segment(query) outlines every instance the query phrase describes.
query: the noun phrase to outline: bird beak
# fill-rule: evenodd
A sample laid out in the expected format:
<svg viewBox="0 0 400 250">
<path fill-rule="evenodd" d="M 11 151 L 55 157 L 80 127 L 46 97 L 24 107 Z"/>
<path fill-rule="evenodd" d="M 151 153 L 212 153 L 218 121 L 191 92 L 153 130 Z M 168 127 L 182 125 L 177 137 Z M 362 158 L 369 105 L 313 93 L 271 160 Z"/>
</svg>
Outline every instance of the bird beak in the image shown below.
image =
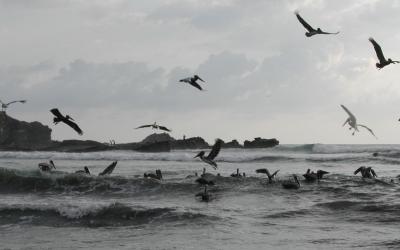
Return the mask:
<svg viewBox="0 0 400 250">
<path fill-rule="evenodd" d="M 199 153 L 193 158 L 195 158 L 199 157 L 201 153 Z"/>
<path fill-rule="evenodd" d="M 203 82 L 206 82 L 204 80 L 199 77 L 199 80 Z"/>
</svg>

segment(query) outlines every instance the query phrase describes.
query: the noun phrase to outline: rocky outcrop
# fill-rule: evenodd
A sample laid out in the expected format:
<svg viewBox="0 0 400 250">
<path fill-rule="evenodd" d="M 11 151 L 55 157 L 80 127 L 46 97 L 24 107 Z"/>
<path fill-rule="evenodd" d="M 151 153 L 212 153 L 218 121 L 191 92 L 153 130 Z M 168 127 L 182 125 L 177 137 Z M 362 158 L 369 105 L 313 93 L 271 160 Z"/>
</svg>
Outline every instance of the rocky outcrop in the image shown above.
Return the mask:
<svg viewBox="0 0 400 250">
<path fill-rule="evenodd" d="M 176 140 L 167 133 L 163 133 L 157 134 L 158 133 L 154 133 L 148 136 L 139 143 L 142 144 L 146 144 L 160 142 L 162 142 L 169 141 L 167 142 L 174 141 Z"/>
<path fill-rule="evenodd" d="M 177 140 L 171 141 L 171 148 L 174 149 L 202 149 L 211 147 L 209 145 L 203 138 L 199 137 L 191 137 L 193 138 L 189 138 L 182 140 Z"/>
<path fill-rule="evenodd" d="M 107 144 L 101 143 L 96 141 L 88 140 L 65 140 L 60 142 L 56 141 L 52 142 L 51 146 L 43 150 L 53 151 L 70 152 L 87 152 L 104 151 L 113 149 L 112 147 Z"/>
<path fill-rule="evenodd" d="M 237 140 L 233 140 L 229 142 L 224 142 L 222 145 L 223 148 L 242 148 L 244 147 L 240 144 L 239 143 Z"/>
<path fill-rule="evenodd" d="M 169 141 L 162 141 L 160 142 L 149 143 L 141 145 L 140 145 L 134 149 L 134 150 L 142 152 L 169 152 L 171 149 L 171 145 Z"/>
<path fill-rule="evenodd" d="M 244 147 L 247 148 L 266 148 L 273 147 L 279 145 L 279 141 L 278 140 L 274 138 L 270 139 L 263 139 L 259 137 L 256 137 L 253 141 L 248 141 L 247 139 L 244 143 Z"/>
</svg>

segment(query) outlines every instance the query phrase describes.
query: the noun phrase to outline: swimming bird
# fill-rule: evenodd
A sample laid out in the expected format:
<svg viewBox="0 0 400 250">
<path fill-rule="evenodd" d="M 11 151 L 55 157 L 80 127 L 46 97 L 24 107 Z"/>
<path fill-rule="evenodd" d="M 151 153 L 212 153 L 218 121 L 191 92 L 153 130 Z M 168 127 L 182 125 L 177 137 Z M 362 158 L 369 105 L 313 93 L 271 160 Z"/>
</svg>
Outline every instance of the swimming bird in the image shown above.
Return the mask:
<svg viewBox="0 0 400 250">
<path fill-rule="evenodd" d="M 74 172 L 77 174 L 86 174 L 90 175 L 91 174 L 87 166 L 86 167 L 85 165 L 84 170 L 80 170 Z"/>
<path fill-rule="evenodd" d="M 295 13 L 297 18 L 299 21 L 304 27 L 309 32 L 307 32 L 304 34 L 308 37 L 314 36 L 312 35 L 323 34 L 335 34 L 333 35 L 339 34 L 339 32 L 331 33 L 322 31 L 320 28 L 315 29 L 309 24 L 300 16 L 299 12 L 296 11 Z"/>
<path fill-rule="evenodd" d="M 322 179 L 324 175 L 329 173 L 329 172 L 322 170 L 317 170 L 317 172 L 311 171 L 309 168 L 307 171 L 303 176 L 306 180 L 306 181 L 313 182 L 317 180 L 318 180 Z"/>
<path fill-rule="evenodd" d="M 282 182 L 282 187 L 286 189 L 299 189 L 300 187 L 300 182 L 298 180 L 297 175 L 294 174 L 292 175 L 293 179 L 289 179 Z"/>
<path fill-rule="evenodd" d="M 361 166 L 361 167 L 357 169 L 354 173 L 354 175 L 356 175 L 360 172 L 363 178 L 371 178 L 378 177 L 374 170 L 370 167 Z"/>
<path fill-rule="evenodd" d="M 134 129 L 137 129 L 151 127 L 153 129 L 157 129 L 169 132 L 171 132 L 171 130 L 164 126 L 157 125 L 157 124 L 155 121 L 153 124 L 149 124 L 140 126 Z"/>
<path fill-rule="evenodd" d="M 217 139 L 210 152 L 205 158 L 204 154 L 205 156 L 205 151 L 202 151 L 197 154 L 194 158 L 198 157 L 204 162 L 210 165 L 215 169 L 217 169 L 217 163 L 213 160 L 216 158 L 220 151 L 221 147 L 223 141 L 221 139 Z"/>
<path fill-rule="evenodd" d="M 258 169 L 257 168 L 256 173 L 262 173 L 266 174 L 269 180 L 269 182 L 273 182 L 274 179 L 277 174 L 280 170 L 276 170 L 273 174 L 270 174 L 269 170 L 265 168 L 261 168 L 263 169 Z"/>
<path fill-rule="evenodd" d="M 355 116 L 343 105 L 341 105 L 341 106 L 349 116 L 343 125 L 344 126 L 348 123 L 350 126 L 349 130 L 354 129 L 354 130 L 352 134 L 353 135 L 356 133 L 354 132 L 359 132 L 358 127 L 362 127 L 366 129 L 376 138 L 377 138 L 373 131 L 369 128 L 366 126 L 361 124 L 357 124 L 357 121 Z"/>
<path fill-rule="evenodd" d="M 376 63 L 376 67 L 379 69 L 381 69 L 386 66 L 393 63 L 393 64 L 400 63 L 400 61 L 394 61 L 390 58 L 386 59 L 379 44 L 371 37 L 370 36 L 369 40 L 373 45 L 375 51 L 379 61 L 380 62 Z"/>
<path fill-rule="evenodd" d="M 57 123 L 62 122 L 69 126 L 73 129 L 80 135 L 84 134 L 83 133 L 83 132 L 77 124 L 75 123 L 73 118 L 68 115 L 64 116 L 63 116 L 57 108 L 54 108 L 49 111 L 55 116 L 53 119 L 54 124 L 59 124 Z"/>
<path fill-rule="evenodd" d="M 100 173 L 99 172 L 98 176 L 110 175 L 113 171 L 115 168 L 117 164 L 117 161 L 114 161 L 108 166 Z M 87 166 L 86 167 L 85 165 L 84 170 L 79 170 L 74 173 L 81 174 L 91 174 Z"/>
<path fill-rule="evenodd" d="M 211 196 L 208 192 L 207 188 L 207 184 L 206 186 L 205 184 L 204 191 L 196 194 L 195 196 L 197 197 L 201 197 L 201 200 L 206 202 L 210 201 L 211 197 Z"/>
<path fill-rule="evenodd" d="M 183 82 L 188 83 L 194 87 L 200 90 L 203 90 L 202 87 L 195 81 L 199 80 L 203 82 L 206 82 L 197 75 L 192 76 L 194 77 L 190 77 L 179 80 L 179 82 Z"/>
<path fill-rule="evenodd" d="M 5 111 L 8 107 L 10 105 L 14 103 L 26 103 L 26 100 L 17 100 L 6 103 L 5 103 L 0 100 L 1 105 L 2 109 L 2 111 Z"/>
<path fill-rule="evenodd" d="M 237 168 L 236 172 L 231 174 L 230 176 L 233 177 L 242 177 L 242 176 L 239 172 L 239 168 Z"/>
<path fill-rule="evenodd" d="M 158 169 L 158 171 L 157 169 L 155 173 L 157 174 L 149 173 L 144 173 L 144 178 L 150 178 L 160 180 L 162 179 L 162 174 L 160 169 Z"/>
<path fill-rule="evenodd" d="M 51 160 L 50 159 L 49 163 L 45 162 L 41 163 L 38 164 L 38 166 L 40 170 L 45 172 L 49 172 L 53 169 L 56 169 L 54 162 Z"/>
</svg>

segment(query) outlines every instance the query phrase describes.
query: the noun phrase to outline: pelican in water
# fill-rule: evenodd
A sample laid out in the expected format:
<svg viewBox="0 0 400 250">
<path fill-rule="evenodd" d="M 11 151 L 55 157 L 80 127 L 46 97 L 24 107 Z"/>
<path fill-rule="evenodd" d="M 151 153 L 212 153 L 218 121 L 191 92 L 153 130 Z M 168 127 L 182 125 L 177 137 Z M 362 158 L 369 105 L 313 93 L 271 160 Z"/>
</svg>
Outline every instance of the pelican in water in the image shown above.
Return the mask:
<svg viewBox="0 0 400 250">
<path fill-rule="evenodd" d="M 357 169 L 354 173 L 354 175 L 356 175 L 360 172 L 363 178 L 367 178 L 371 179 L 377 177 L 378 177 L 374 170 L 370 167 L 361 166 L 361 167 Z"/>
<path fill-rule="evenodd" d="M 140 126 L 134 129 L 137 129 L 151 127 L 153 129 L 157 129 L 169 132 L 171 132 L 171 130 L 164 126 L 157 125 L 157 124 L 155 121 L 153 124 L 149 124 Z"/>
<path fill-rule="evenodd" d="M 54 162 L 51 160 L 47 163 L 48 162 L 39 163 L 38 166 L 40 170 L 45 172 L 49 172 L 53 169 L 56 169 Z"/>
<path fill-rule="evenodd" d="M 205 155 L 205 151 L 202 151 L 197 154 L 194 158 L 195 158 L 199 157 L 202 161 L 210 165 L 215 169 L 217 169 L 217 163 L 213 160 L 216 158 L 220 151 L 222 143 L 222 141 L 221 139 L 217 139 L 210 152 L 207 156 L 203 156 Z"/>
<path fill-rule="evenodd" d="M 0 100 L 2 111 L 5 111 L 8 107 L 10 105 L 14 103 L 24 103 L 22 104 L 26 103 L 26 100 L 17 100 L 6 103 L 4 103 L 4 102 Z"/>
<path fill-rule="evenodd" d="M 101 173 L 100 172 L 98 176 L 110 175 L 113 171 L 115 168 L 117 164 L 117 161 L 112 162 L 109 166 L 107 166 Z M 85 165 L 84 170 L 79 170 L 74 173 L 81 174 L 89 174 L 89 175 L 91 174 L 87 166 L 86 167 Z"/>
<path fill-rule="evenodd" d="M 162 175 L 161 171 L 159 168 L 158 171 L 157 169 L 155 173 L 157 174 L 150 173 L 144 173 L 144 178 L 148 178 L 160 180 L 163 178 Z"/>
<path fill-rule="evenodd" d="M 270 174 L 269 170 L 265 168 L 261 169 L 257 169 L 256 172 L 257 173 L 262 173 L 266 174 L 268 178 L 270 183 L 272 183 L 273 182 L 275 177 L 280 170 L 276 170 L 273 174 Z"/>
<path fill-rule="evenodd" d="M 282 182 L 282 187 L 286 189 L 299 189 L 300 187 L 300 183 L 297 177 L 298 176 L 294 174 L 292 175 L 293 179 L 289 179 Z"/>
<path fill-rule="evenodd" d="M 323 178 L 324 175 L 329 173 L 329 172 L 322 170 L 318 170 L 315 174 L 315 172 L 308 169 L 307 172 L 302 176 L 307 180 L 305 181 L 313 182 L 317 180 L 319 181 L 319 180 Z"/>
<path fill-rule="evenodd" d="M 73 118 L 68 115 L 64 116 L 61 113 L 57 108 L 55 108 L 50 110 L 50 112 L 55 116 L 53 119 L 53 121 L 55 125 L 59 123 L 60 122 L 62 122 L 69 126 L 73 129 L 80 135 L 84 134 L 83 133 L 83 132 L 77 124 L 75 123 Z"/>
<path fill-rule="evenodd" d="M 322 31 L 321 28 L 314 29 L 311 25 L 306 22 L 300 15 L 299 12 L 296 11 L 295 13 L 297 18 L 299 21 L 304 27 L 307 31 L 305 34 L 307 37 L 310 37 L 314 35 L 321 34 L 331 34 L 335 35 L 340 33 L 339 32 L 331 33 Z"/>
<path fill-rule="evenodd" d="M 231 174 L 230 176 L 233 177 L 245 177 L 245 172 L 244 174 L 243 172 L 244 175 L 240 174 L 239 169 L 238 167 L 236 171 L 236 172 Z"/>
<path fill-rule="evenodd" d="M 372 44 L 373 46 L 379 61 L 380 62 L 376 63 L 376 66 L 379 70 L 388 65 L 394 63 L 392 64 L 400 63 L 400 61 L 394 61 L 390 58 L 386 59 L 384 56 L 383 52 L 379 44 L 371 37 L 370 36 L 369 40 Z"/>
<path fill-rule="evenodd" d="M 77 174 L 86 174 L 90 175 L 91 174 L 87 166 L 86 167 L 85 165 L 84 170 L 80 170 L 74 172 Z"/>
<path fill-rule="evenodd" d="M 205 184 L 204 191 L 196 194 L 195 196 L 197 197 L 201 197 L 201 200 L 206 202 L 210 201 L 211 197 L 212 196 L 208 193 L 207 184 L 206 186 Z"/>
<path fill-rule="evenodd" d="M 349 116 L 343 125 L 344 126 L 347 124 L 349 124 L 350 127 L 349 130 L 354 129 L 353 133 L 351 134 L 353 135 L 356 133 L 354 132 L 359 132 L 358 127 L 362 127 L 366 129 L 376 138 L 377 138 L 373 131 L 369 128 L 366 126 L 361 124 L 357 124 L 357 121 L 355 116 L 343 105 L 341 105 L 341 106 L 348 115 Z"/>
<path fill-rule="evenodd" d="M 194 77 L 190 77 L 179 80 L 179 82 L 183 82 L 188 83 L 194 87 L 202 91 L 203 90 L 201 86 L 197 83 L 197 80 L 199 80 L 203 82 L 206 82 L 197 75 L 192 76 Z"/>
</svg>

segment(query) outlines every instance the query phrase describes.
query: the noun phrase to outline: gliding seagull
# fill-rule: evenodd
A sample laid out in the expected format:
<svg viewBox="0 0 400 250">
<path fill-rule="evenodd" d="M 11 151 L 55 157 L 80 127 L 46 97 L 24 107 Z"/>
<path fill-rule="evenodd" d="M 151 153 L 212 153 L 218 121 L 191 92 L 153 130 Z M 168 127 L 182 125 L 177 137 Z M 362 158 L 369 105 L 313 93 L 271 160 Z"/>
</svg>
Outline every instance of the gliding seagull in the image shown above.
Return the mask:
<svg viewBox="0 0 400 250">
<path fill-rule="evenodd" d="M 17 100 L 6 103 L 4 103 L 0 100 L 1 105 L 2 109 L 2 111 L 5 111 L 8 107 L 10 105 L 14 103 L 26 103 L 26 100 Z"/>
<path fill-rule="evenodd" d="M 380 62 L 376 63 L 376 67 L 379 69 L 381 69 L 386 66 L 393 63 L 393 64 L 400 63 L 400 61 L 394 61 L 390 58 L 386 59 L 379 44 L 371 37 L 369 40 L 373 45 L 377 56 Z"/>
<path fill-rule="evenodd" d="M 333 35 L 339 34 L 339 32 L 331 33 L 322 31 L 321 28 L 314 29 L 314 28 L 303 19 L 297 11 L 295 13 L 297 18 L 299 21 L 304 27 L 309 32 L 307 32 L 304 34 L 308 37 L 314 36 L 312 35 L 323 34 L 335 34 Z"/>
<path fill-rule="evenodd" d="M 197 75 L 192 76 L 194 77 L 190 77 L 179 80 L 179 82 L 184 82 L 188 83 L 194 87 L 200 90 L 203 90 L 202 87 L 195 81 L 199 80 L 203 82 L 206 82 Z"/>
<path fill-rule="evenodd" d="M 343 125 L 344 126 L 348 123 L 350 126 L 349 130 L 354 129 L 352 135 L 354 135 L 356 131 L 359 132 L 358 127 L 362 127 L 366 129 L 376 138 L 377 138 L 373 131 L 369 128 L 366 126 L 361 124 L 357 124 L 356 117 L 343 105 L 341 105 L 341 106 L 349 116 Z"/>
</svg>

